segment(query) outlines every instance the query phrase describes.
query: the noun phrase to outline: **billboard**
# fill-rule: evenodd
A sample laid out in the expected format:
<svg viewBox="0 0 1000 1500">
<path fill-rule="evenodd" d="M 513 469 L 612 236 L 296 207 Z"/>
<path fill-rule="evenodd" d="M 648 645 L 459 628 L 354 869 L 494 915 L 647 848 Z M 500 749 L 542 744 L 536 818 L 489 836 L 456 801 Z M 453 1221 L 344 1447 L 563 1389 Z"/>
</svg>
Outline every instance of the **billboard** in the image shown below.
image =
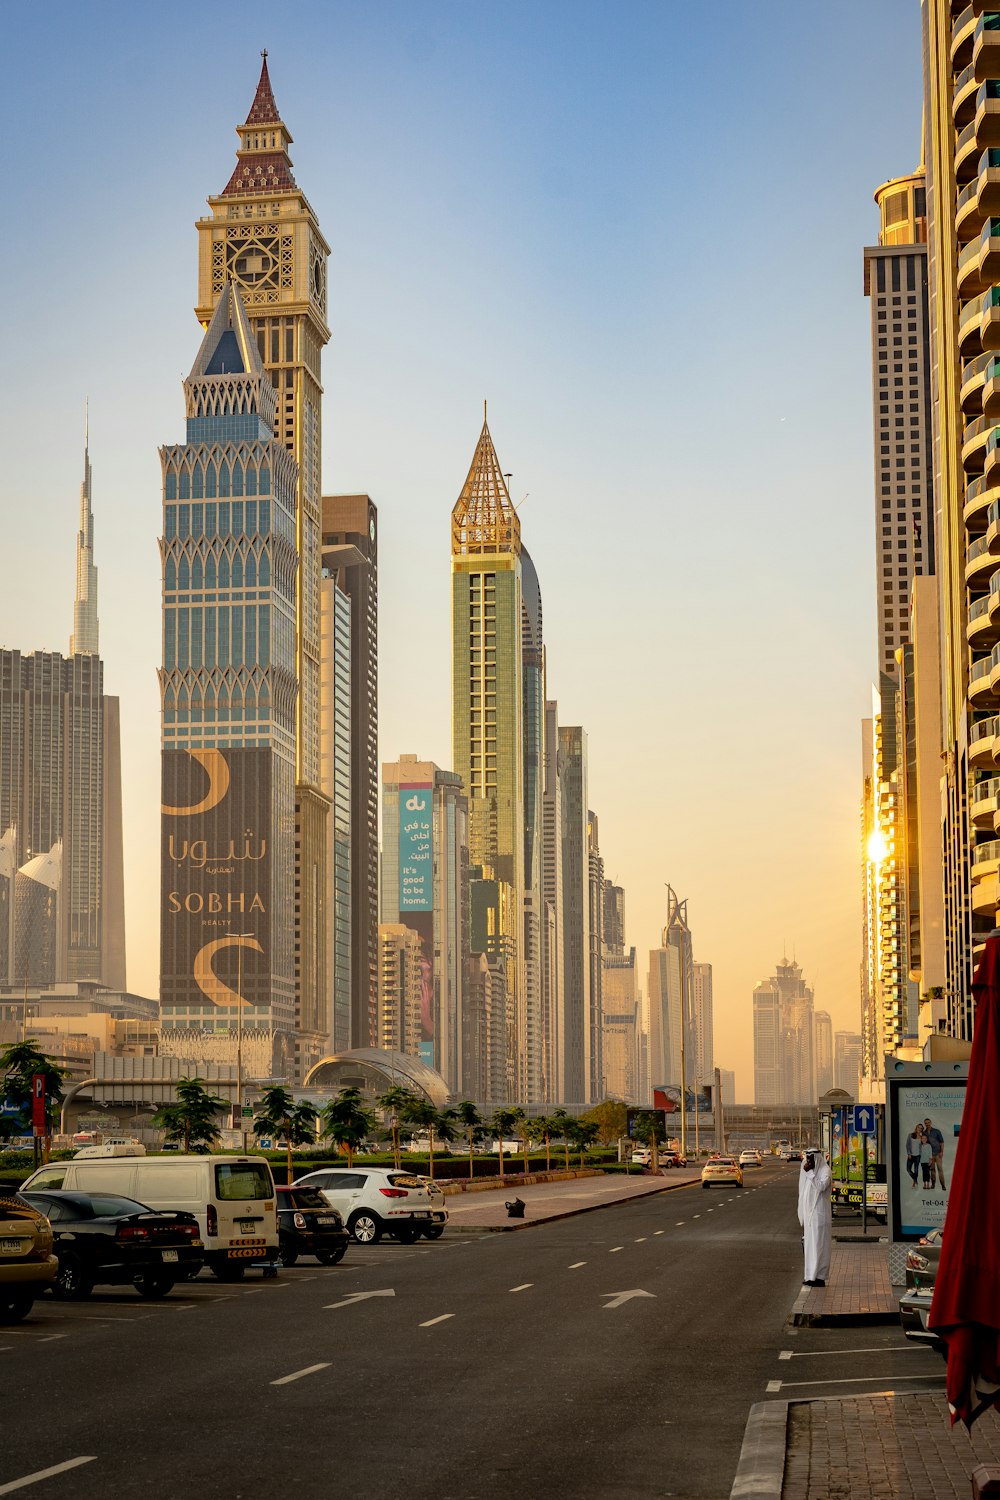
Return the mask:
<svg viewBox="0 0 1000 1500">
<path fill-rule="evenodd" d="M 415 911 L 433 911 L 433 870 L 432 837 L 433 785 L 427 784 L 400 784 L 399 792 L 399 908 L 402 919 L 404 913 Z"/>
<path fill-rule="evenodd" d="M 668 1113 L 680 1113 L 681 1105 L 681 1086 L 661 1084 L 653 1087 L 653 1104 L 656 1109 L 664 1110 Z M 712 1109 L 711 1085 L 704 1085 L 697 1089 L 690 1087 L 686 1088 L 686 1113 L 711 1113 Z"/>
<path fill-rule="evenodd" d="M 267 1006 L 271 1004 L 272 842 L 272 752 L 266 749 L 165 750 L 162 754 L 161 961 L 161 1001 L 165 1004 L 236 1007 L 241 995 L 246 1004 Z"/>
<path fill-rule="evenodd" d="M 949 1186 L 965 1099 L 966 1078 L 953 1076 L 949 1077 L 893 1077 L 888 1080 L 891 1135 L 890 1166 L 894 1240 L 914 1240 L 945 1223 Z"/>
<path fill-rule="evenodd" d="M 867 1191 L 864 1197 L 870 1207 L 884 1208 L 887 1198 L 884 1167 L 881 1150 L 882 1130 L 878 1129 L 867 1140 L 853 1130 L 853 1107 L 849 1106 L 835 1106 L 831 1111 L 830 1160 L 835 1202 L 860 1207 L 862 1200 L 862 1181 L 863 1163 L 867 1151 Z"/>
</svg>

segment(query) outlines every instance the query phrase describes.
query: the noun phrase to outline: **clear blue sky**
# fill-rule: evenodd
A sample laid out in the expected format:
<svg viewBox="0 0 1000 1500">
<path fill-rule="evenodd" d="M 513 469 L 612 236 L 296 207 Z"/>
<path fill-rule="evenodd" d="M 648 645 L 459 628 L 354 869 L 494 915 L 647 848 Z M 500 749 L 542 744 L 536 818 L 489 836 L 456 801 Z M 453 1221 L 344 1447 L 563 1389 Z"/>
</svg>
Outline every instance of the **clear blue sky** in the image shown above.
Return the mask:
<svg viewBox="0 0 1000 1500">
<path fill-rule="evenodd" d="M 228 179 L 265 45 L 277 102 L 294 137 L 293 166 L 330 242 L 331 342 L 325 354 L 324 489 L 371 492 L 381 513 L 381 757 L 412 751 L 450 765 L 449 516 L 478 436 L 484 398 L 542 584 L 551 697 L 591 734 L 591 788 L 608 874 L 625 884 L 628 937 L 645 961 L 663 919 L 663 881 L 688 896 L 698 958 L 715 963 L 717 1062 L 737 1068 L 740 1099 L 752 1094 L 751 989 L 792 944 L 837 1028 L 858 1029 L 860 728 L 875 671 L 868 309 L 862 291 L 862 247 L 878 234 L 872 189 L 919 160 L 920 44 L 917 0 L 843 0 L 836 5 L 550 0 L 503 4 L 299 3 L 50 4 L 6 10 L 5 295 L 0 643 L 67 649 L 84 399 L 89 392 L 103 655 L 124 711 L 130 986 L 156 994 L 158 882 L 159 445 L 183 436 L 180 381 L 197 352 L 195 220 Z"/>
</svg>

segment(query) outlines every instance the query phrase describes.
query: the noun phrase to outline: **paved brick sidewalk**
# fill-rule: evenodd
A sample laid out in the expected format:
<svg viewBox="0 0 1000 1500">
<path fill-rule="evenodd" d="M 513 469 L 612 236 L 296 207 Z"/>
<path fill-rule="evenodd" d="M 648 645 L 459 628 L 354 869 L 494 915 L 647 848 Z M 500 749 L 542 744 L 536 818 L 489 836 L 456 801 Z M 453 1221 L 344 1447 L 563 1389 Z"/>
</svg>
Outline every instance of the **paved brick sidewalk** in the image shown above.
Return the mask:
<svg viewBox="0 0 1000 1500">
<path fill-rule="evenodd" d="M 951 1430 L 943 1392 L 939 1394 L 889 1395 L 791 1403 L 788 1410 L 784 1480 L 780 1493 L 783 1500 L 907 1500 L 967 1500 L 971 1493 L 971 1472 L 978 1463 L 1000 1461 L 1000 1419 L 987 1412 L 968 1435 L 961 1426 Z"/>
<path fill-rule="evenodd" d="M 511 1187 L 448 1198 L 449 1232 L 483 1232 L 519 1229 L 550 1220 L 658 1193 L 699 1181 L 699 1169 L 683 1170 L 676 1169 L 662 1176 L 631 1177 L 612 1175 L 516 1188 Z M 508 1219 L 505 1201 L 520 1197 L 526 1206 L 524 1220 Z"/>
<path fill-rule="evenodd" d="M 821 1288 L 803 1287 L 793 1309 L 790 1321 L 796 1326 L 820 1326 L 831 1324 L 894 1322 L 898 1317 L 898 1295 L 889 1282 L 888 1248 L 885 1243 L 858 1243 L 833 1243 L 828 1286 Z"/>
</svg>

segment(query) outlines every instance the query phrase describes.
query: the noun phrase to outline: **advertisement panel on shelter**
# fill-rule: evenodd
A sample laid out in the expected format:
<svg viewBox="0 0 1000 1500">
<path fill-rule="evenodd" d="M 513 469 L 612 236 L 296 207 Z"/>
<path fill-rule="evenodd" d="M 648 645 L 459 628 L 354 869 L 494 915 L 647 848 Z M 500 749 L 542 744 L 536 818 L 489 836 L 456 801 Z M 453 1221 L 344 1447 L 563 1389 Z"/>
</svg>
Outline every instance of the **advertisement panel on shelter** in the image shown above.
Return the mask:
<svg viewBox="0 0 1000 1500">
<path fill-rule="evenodd" d="M 833 1180 L 833 1194 L 835 1203 L 860 1207 L 862 1203 L 862 1176 L 867 1175 L 867 1189 L 865 1200 L 870 1207 L 883 1208 L 887 1200 L 884 1169 L 881 1157 L 880 1132 L 864 1138 L 853 1129 L 853 1107 L 848 1105 L 834 1107 L 831 1111 L 830 1163 Z M 867 1157 L 867 1171 L 864 1175 L 864 1164 Z"/>
<path fill-rule="evenodd" d="M 893 1140 L 894 1144 L 893 1181 L 895 1238 L 914 1239 L 944 1225 L 952 1170 L 959 1134 L 966 1090 L 965 1080 L 916 1081 L 912 1082 L 893 1079 L 890 1095 L 893 1112 Z"/>
<path fill-rule="evenodd" d="M 434 943 L 433 892 L 433 788 L 429 783 L 399 785 L 399 913 L 401 922 L 420 937 L 421 1025 L 419 1052 L 421 1059 L 433 1068 L 435 1064 Z"/>
<path fill-rule="evenodd" d="M 163 1003 L 235 1006 L 237 984 L 248 1003 L 267 1005 L 270 1000 L 269 962 L 272 848 L 270 836 L 272 777 L 270 751 L 254 749 L 165 750 L 162 755 L 162 868 L 161 957 Z"/>
</svg>

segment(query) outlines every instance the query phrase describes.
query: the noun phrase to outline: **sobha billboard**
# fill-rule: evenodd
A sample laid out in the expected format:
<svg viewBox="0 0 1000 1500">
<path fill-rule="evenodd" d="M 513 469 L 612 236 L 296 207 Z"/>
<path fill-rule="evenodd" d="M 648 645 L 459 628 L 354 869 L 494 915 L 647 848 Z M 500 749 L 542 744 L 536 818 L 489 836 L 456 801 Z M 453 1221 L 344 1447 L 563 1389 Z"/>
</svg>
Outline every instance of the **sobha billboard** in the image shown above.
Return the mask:
<svg viewBox="0 0 1000 1500">
<path fill-rule="evenodd" d="M 165 750 L 162 755 L 161 998 L 168 1019 L 180 1020 L 167 1007 L 210 1007 L 236 1007 L 242 1001 L 258 1010 L 254 1022 L 280 1025 L 290 1023 L 293 988 L 290 948 L 290 911 L 281 927 L 282 913 L 275 909 L 274 893 L 286 883 L 276 879 L 281 863 L 282 830 L 277 828 L 274 777 L 284 770 L 268 749 Z M 285 841 L 293 836 L 291 827 L 283 833 Z"/>
</svg>

